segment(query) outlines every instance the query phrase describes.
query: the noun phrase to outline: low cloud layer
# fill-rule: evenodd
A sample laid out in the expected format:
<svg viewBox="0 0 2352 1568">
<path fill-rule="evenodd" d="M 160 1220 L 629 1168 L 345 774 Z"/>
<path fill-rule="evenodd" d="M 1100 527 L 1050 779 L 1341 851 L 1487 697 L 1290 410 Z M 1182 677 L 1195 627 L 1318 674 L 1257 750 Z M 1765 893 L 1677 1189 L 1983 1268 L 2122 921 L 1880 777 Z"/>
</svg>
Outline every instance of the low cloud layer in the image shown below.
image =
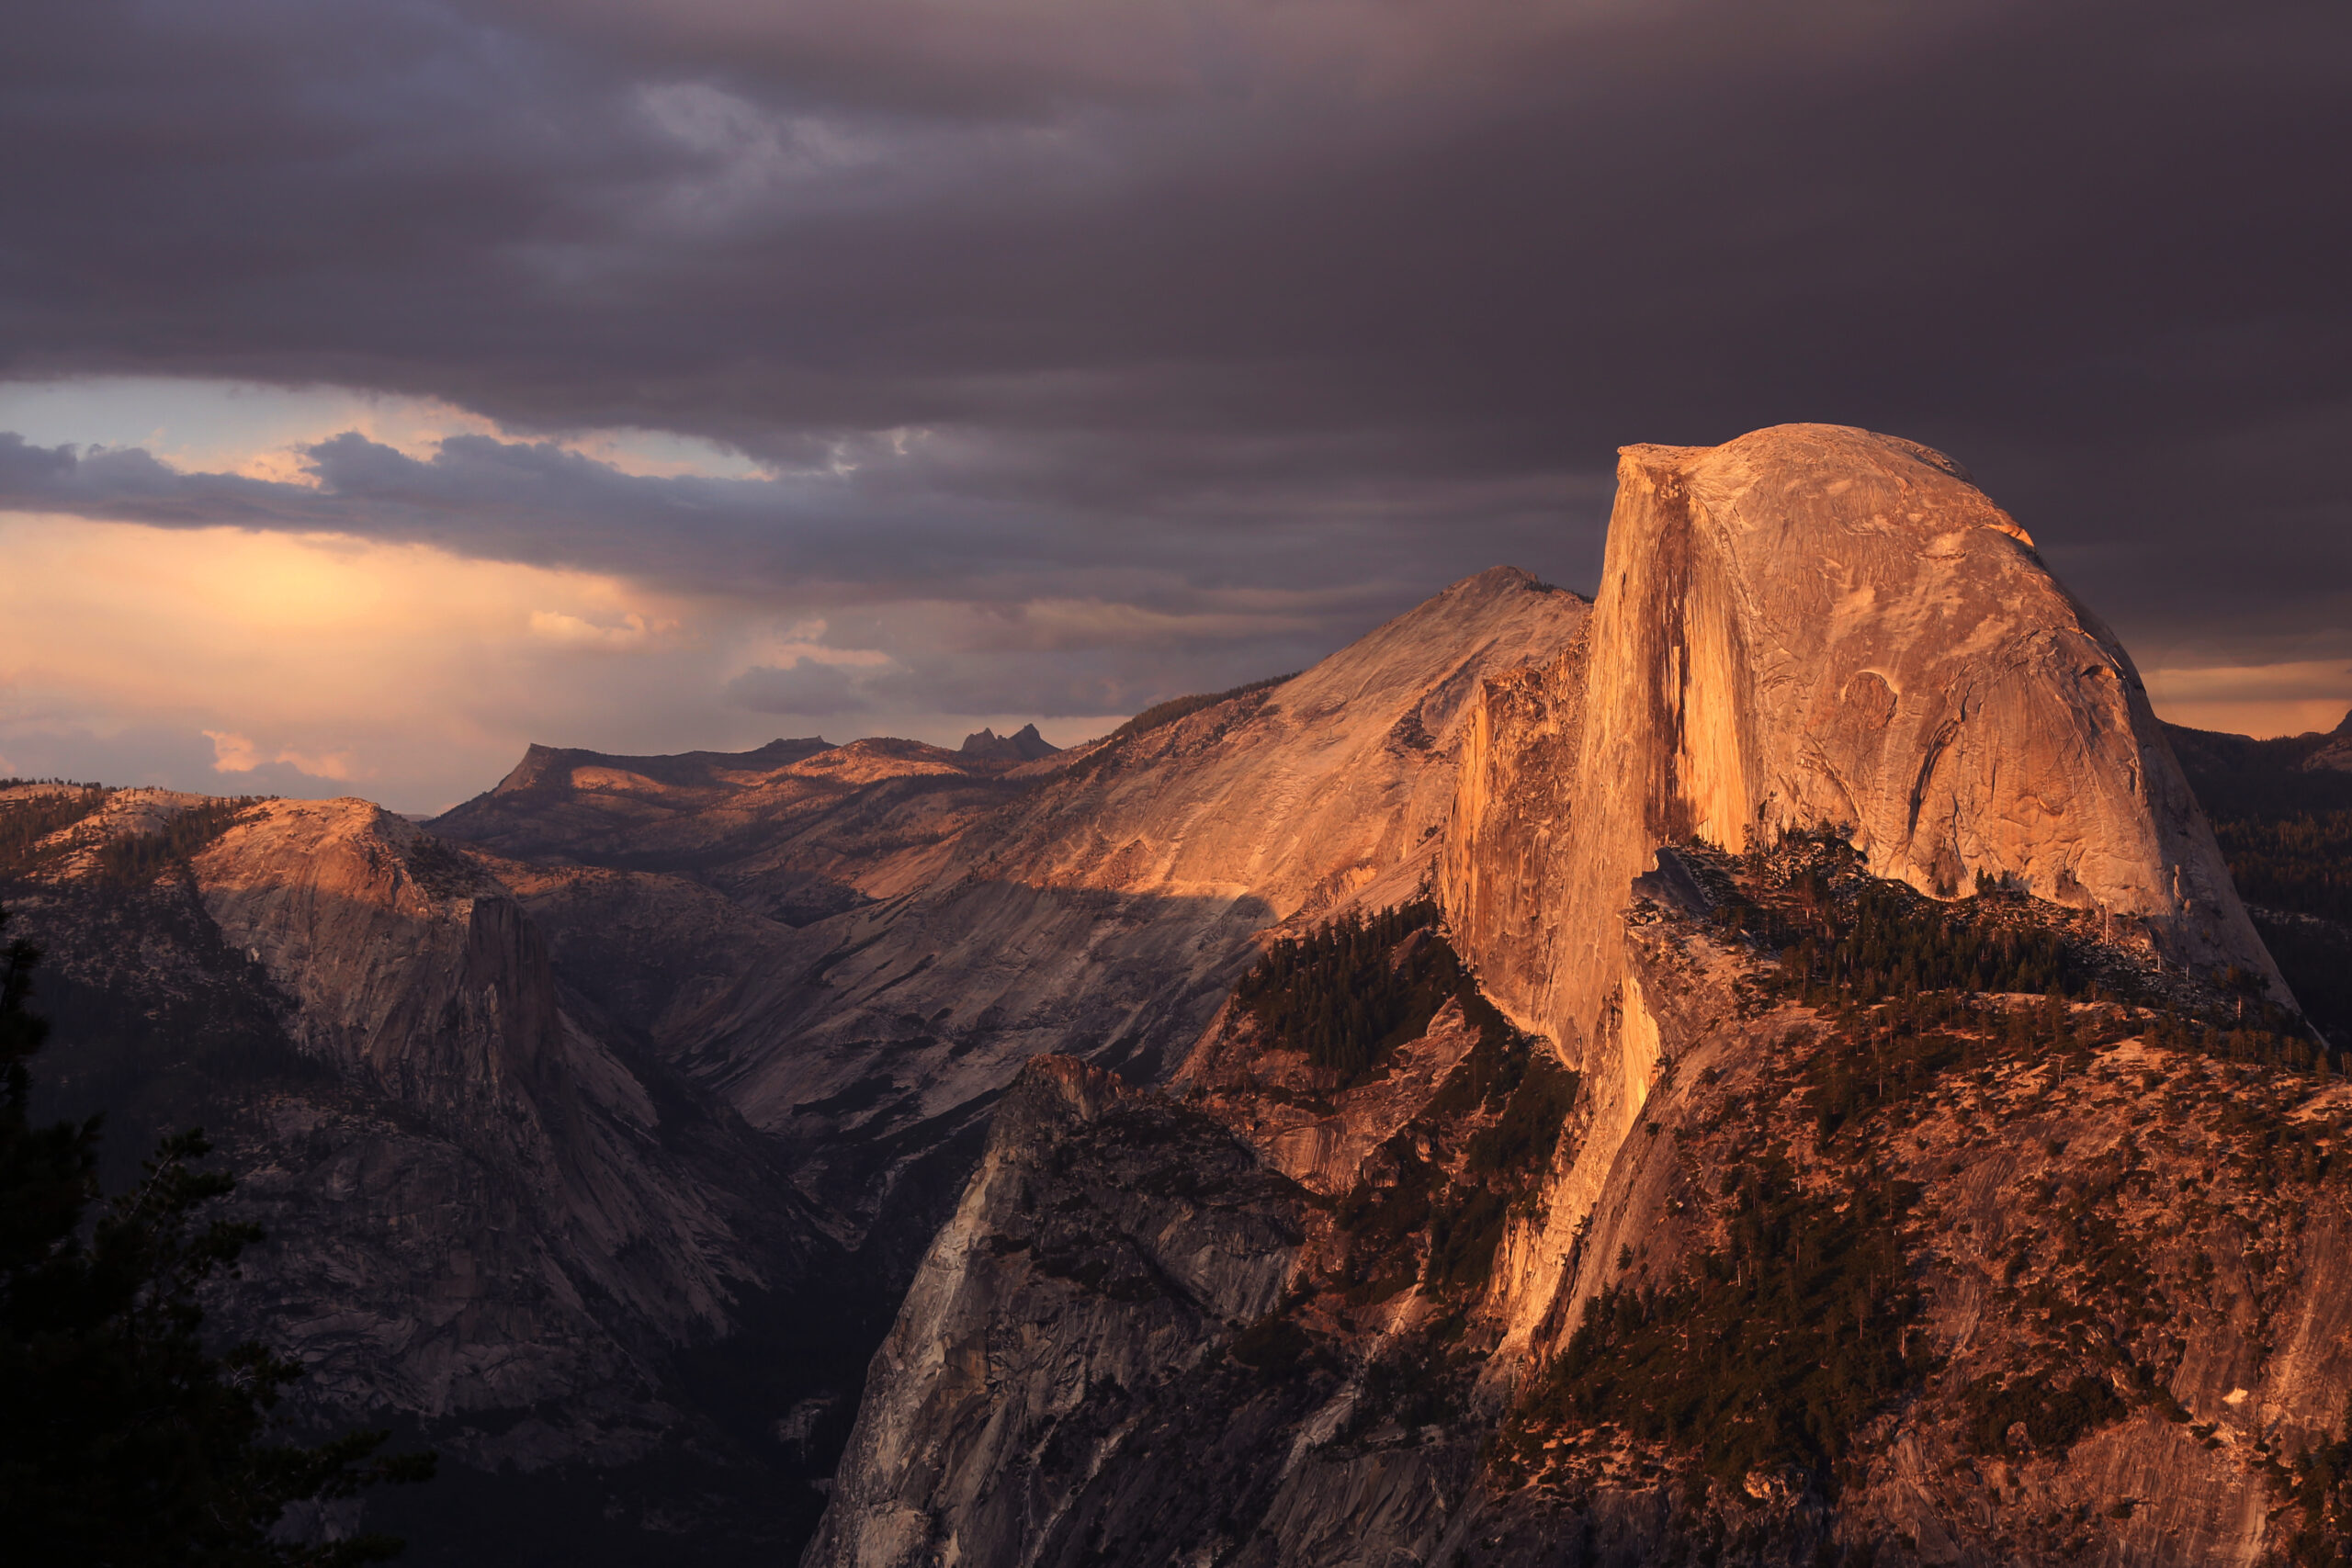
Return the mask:
<svg viewBox="0 0 2352 1568">
<path fill-rule="evenodd" d="M 619 573 L 675 589 L 853 602 L 935 595 L 1006 604 L 1097 588 L 1170 601 L 1269 581 L 1309 591 L 1324 581 L 1332 541 L 1347 537 L 1351 557 L 1344 581 L 1424 585 L 1447 558 L 1529 549 L 1555 558 L 1590 554 L 1605 485 L 1556 474 L 1521 476 L 1514 484 L 1365 486 L 1340 475 L 1326 491 L 1291 481 L 1174 504 L 1137 495 L 1118 516 L 1067 498 L 990 494 L 992 453 L 910 432 L 840 452 L 823 468 L 754 478 L 636 475 L 554 442 L 448 435 L 424 458 L 348 432 L 299 448 L 293 479 L 177 469 L 140 448 L 47 447 L 0 433 L 0 510 L 182 527 L 233 526 L 423 544 L 481 558 Z"/>
<path fill-rule="evenodd" d="M 0 378 L 157 378 L 382 391 L 466 411 L 436 445 L 327 428 L 276 459 L 216 467 L 69 431 L 0 442 L 0 510 L 164 528 L 328 536 L 622 583 L 721 621 L 825 619 L 827 655 L 707 670 L 698 714 L 1097 713 L 1300 662 L 1452 580 L 1501 560 L 1589 587 L 1616 445 L 1714 441 L 1789 419 L 1899 431 L 1959 455 L 2152 669 L 2334 667 L 2352 658 L 2352 523 L 2335 472 L 2352 437 L 2352 223 L 2336 164 L 2352 137 L 2352 13 L 2324 3 L 1881 6 L 1853 0 L 1488 3 L 858 0 L 753 8 L 726 0 L 405 0 L 326 8 L 292 0 L 93 0 L 19 17 L 0 68 Z M 652 626 L 541 605 L 553 620 L 515 644 L 573 659 L 658 657 Z M 745 478 L 606 460 L 611 432 L 662 432 L 741 455 Z M 333 756 L 221 721 L 266 755 Z"/>
</svg>

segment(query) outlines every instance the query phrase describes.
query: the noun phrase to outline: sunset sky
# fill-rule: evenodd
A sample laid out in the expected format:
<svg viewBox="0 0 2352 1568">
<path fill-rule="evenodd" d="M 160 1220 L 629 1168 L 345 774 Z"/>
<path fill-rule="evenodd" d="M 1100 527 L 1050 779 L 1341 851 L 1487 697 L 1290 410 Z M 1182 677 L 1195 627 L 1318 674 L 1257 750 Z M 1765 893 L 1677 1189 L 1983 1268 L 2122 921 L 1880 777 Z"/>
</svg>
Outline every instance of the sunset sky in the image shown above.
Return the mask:
<svg viewBox="0 0 2352 1568">
<path fill-rule="evenodd" d="M 1075 741 L 1157 699 L 1298 668 L 1453 580 L 1501 561 L 1589 592 L 1621 443 L 1711 443 L 1783 420 L 1860 423 L 1943 447 L 2031 531 L 2057 572 L 2123 636 L 2167 717 L 2264 734 L 2333 727 L 2352 705 L 2352 10 L 2328 4 L 1648 4 L 1627 0 L 85 0 L 18 9 L 0 73 L 0 773 L 372 799 L 429 812 L 490 786 L 532 739 L 626 751 L 751 746 L 778 735 L 903 734 L 950 744 L 985 723 Z"/>
</svg>

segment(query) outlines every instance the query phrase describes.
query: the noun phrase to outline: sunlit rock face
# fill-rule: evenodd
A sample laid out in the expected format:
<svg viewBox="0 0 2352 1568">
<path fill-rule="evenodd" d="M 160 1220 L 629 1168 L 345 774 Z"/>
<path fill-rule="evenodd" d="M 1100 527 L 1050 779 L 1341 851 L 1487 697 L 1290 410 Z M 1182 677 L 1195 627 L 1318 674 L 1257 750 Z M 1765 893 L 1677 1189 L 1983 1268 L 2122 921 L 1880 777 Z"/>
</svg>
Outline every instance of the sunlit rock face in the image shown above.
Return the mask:
<svg viewBox="0 0 2352 1568">
<path fill-rule="evenodd" d="M 1566 1042 L 1589 1032 L 1617 977 L 1605 926 L 1657 844 L 1693 835 L 1735 852 L 1782 829 L 1846 824 L 1875 873 L 1948 897 L 1986 876 L 2049 901 L 2101 912 L 2172 963 L 2272 972 L 2127 656 L 2110 633 L 2048 573 L 2023 530 L 1941 455 L 1905 441 L 1841 426 L 1770 428 L 1713 448 L 1630 446 L 1622 454 L 1602 585 L 1580 656 L 1496 684 L 1485 696 L 1448 832 L 1442 885 L 1449 913 L 1507 1001 Z"/>
<path fill-rule="evenodd" d="M 887 1225 L 910 1267 L 972 1167 L 986 1111 L 1032 1056 L 1071 1054 L 1148 1081 L 1175 1067 L 1251 959 L 1264 927 L 1387 888 L 1390 900 L 1409 897 L 1424 877 L 1453 802 L 1462 727 L 1489 676 L 1558 653 L 1582 626 L 1587 602 L 1506 567 L 1466 579 L 1302 673 L 1150 728 L 1031 763 L 1009 778 L 1024 791 L 902 867 L 897 893 L 795 932 L 788 956 L 753 972 L 673 1036 L 677 1060 L 795 1150 L 803 1179 L 863 1227 L 895 1209 L 913 1217 Z"/>
<path fill-rule="evenodd" d="M 1658 1055 L 1653 1004 L 1625 967 L 1617 915 L 1659 845 L 1692 836 L 1735 852 L 1789 829 L 1845 826 L 1874 873 L 1940 897 L 1971 892 L 1981 877 L 2100 916 L 2115 934 L 2174 965 L 2251 970 L 2285 996 L 2124 650 L 2044 568 L 2025 532 L 1943 455 L 1898 438 L 1832 425 L 1771 427 L 1712 449 L 1637 446 L 1623 451 L 1601 588 L 1587 637 L 1569 657 L 1490 682 L 1471 719 L 1439 885 L 1459 940 L 1499 1005 L 1588 1073 L 1604 1136 L 1589 1145 L 1569 1201 L 1554 1209 L 1555 1244 L 1583 1218 L 1618 1143 L 1639 1114 Z M 1541 1267 L 1523 1284 L 1528 1324 L 1547 1305 L 1551 1282 Z"/>
</svg>

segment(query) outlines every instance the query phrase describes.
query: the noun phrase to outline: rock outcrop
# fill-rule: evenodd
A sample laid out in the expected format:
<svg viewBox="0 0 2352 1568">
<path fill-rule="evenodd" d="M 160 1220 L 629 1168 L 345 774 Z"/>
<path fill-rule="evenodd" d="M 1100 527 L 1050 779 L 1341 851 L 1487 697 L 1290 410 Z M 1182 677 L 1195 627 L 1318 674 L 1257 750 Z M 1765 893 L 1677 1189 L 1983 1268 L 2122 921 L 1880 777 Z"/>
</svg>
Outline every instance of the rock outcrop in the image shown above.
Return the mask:
<svg viewBox="0 0 2352 1568">
<path fill-rule="evenodd" d="M 119 1160 L 149 1131 L 205 1119 L 245 1173 L 239 1199 L 274 1238 L 218 1306 L 303 1355 L 312 1414 L 397 1421 L 450 1453 L 478 1554 L 627 1560 L 626 1521 L 772 1559 L 798 1539 L 847 1434 L 811 1563 L 1450 1563 L 2270 1562 L 2352 1515 L 2340 1418 L 2352 1385 L 2352 1098 L 2300 1022 L 2174 759 L 2264 788 L 2326 789 L 2329 738 L 2256 743 L 2158 728 L 2116 641 L 2048 575 L 2024 533 L 1937 453 L 1867 432 L 1796 425 L 1707 449 L 1631 447 L 1596 603 L 1503 568 L 1469 579 L 1297 676 L 1159 706 L 1086 747 L 981 734 L 959 752 L 889 739 L 650 759 L 535 748 L 501 786 L 423 829 L 359 802 L 250 802 L 53 787 L 0 793 L 0 879 L 47 946 L 52 1108 L 112 1111 Z M 846 1434 L 853 1369 L 880 1336 L 856 1319 L 877 1288 L 908 1290 Z"/>
<path fill-rule="evenodd" d="M 966 737 L 959 749 L 960 755 L 980 760 L 1022 762 L 1036 761 L 1057 754 L 1061 750 L 1046 741 L 1033 722 L 1012 735 L 1001 737 L 987 728 Z"/>
</svg>

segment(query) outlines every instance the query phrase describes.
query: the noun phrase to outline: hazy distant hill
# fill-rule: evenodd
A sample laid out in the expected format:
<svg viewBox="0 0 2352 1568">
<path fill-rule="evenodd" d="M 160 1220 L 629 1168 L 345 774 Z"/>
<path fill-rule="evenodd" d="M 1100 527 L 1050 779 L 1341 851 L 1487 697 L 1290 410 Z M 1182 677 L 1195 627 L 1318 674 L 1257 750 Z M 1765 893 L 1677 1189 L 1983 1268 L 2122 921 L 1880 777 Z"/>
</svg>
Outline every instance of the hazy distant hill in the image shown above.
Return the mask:
<svg viewBox="0 0 2352 1568">
<path fill-rule="evenodd" d="M 2332 732 L 2264 740 L 2165 726 L 2165 733 L 2208 813 L 2253 921 L 2307 1014 L 2340 1049 L 2352 1049 L 2352 714 Z"/>
</svg>

